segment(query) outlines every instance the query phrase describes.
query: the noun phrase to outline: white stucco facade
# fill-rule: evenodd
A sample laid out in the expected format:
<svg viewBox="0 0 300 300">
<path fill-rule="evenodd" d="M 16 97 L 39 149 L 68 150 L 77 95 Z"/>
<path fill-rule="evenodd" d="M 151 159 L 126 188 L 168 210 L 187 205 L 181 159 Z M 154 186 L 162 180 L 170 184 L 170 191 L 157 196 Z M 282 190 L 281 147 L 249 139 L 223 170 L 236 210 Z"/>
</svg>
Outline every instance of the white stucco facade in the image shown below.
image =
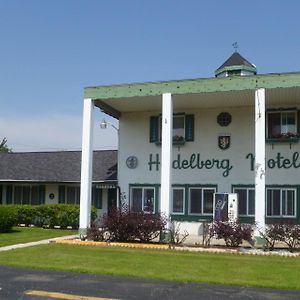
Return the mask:
<svg viewBox="0 0 300 300">
<path fill-rule="evenodd" d="M 258 223 L 263 230 L 266 224 L 280 220 L 288 220 L 300 223 L 300 148 L 299 142 L 300 114 L 300 73 L 254 75 L 247 76 L 236 76 L 224 78 L 215 78 L 87 88 L 84 95 L 94 100 L 95 106 L 119 120 L 118 183 L 122 195 L 121 200 L 126 203 L 134 210 L 141 209 L 148 212 L 161 212 L 165 209 L 164 201 L 168 201 L 170 215 L 173 220 L 182 222 L 182 228 L 186 229 L 192 234 L 199 234 L 202 220 L 212 220 L 212 196 L 214 192 L 237 193 L 239 198 L 239 219 L 243 222 Z M 170 95 L 174 126 L 169 136 L 164 134 L 162 129 L 168 121 L 164 112 L 164 95 Z M 170 198 L 160 195 L 167 195 L 168 182 L 162 172 L 162 166 L 170 157 Z M 164 159 L 162 154 L 165 142 L 171 134 L 173 138 L 171 153 Z M 226 124 L 220 121 L 220 115 L 224 115 L 230 119 Z"/>
<path fill-rule="evenodd" d="M 173 145 L 173 161 L 178 161 L 178 154 L 181 160 L 190 160 L 191 154 L 200 154 L 200 160 L 205 161 L 215 159 L 219 160 L 221 165 L 219 169 L 215 166 L 210 169 L 204 167 L 201 169 L 196 168 L 180 169 L 173 169 L 172 174 L 172 184 L 180 184 L 184 183 L 195 184 L 214 184 L 218 183 L 218 190 L 224 192 L 231 192 L 231 183 L 245 184 L 254 183 L 254 175 L 250 168 L 250 160 L 245 158 L 248 153 L 254 153 L 254 126 L 253 122 L 254 116 L 254 110 L 250 107 L 244 108 L 233 108 L 229 110 L 225 108 L 199 110 L 195 111 L 188 110 L 184 113 L 193 113 L 195 117 L 195 138 L 194 142 L 187 142 L 181 146 Z M 132 113 L 124 114 L 120 120 L 120 132 L 119 165 L 118 169 L 119 183 L 121 190 L 128 194 L 129 184 L 137 183 L 160 184 L 160 170 L 156 172 L 156 165 L 149 166 L 150 159 L 150 155 L 155 163 L 157 154 L 161 161 L 161 145 L 157 145 L 149 142 L 149 124 L 150 116 L 160 114 L 160 112 L 152 112 L 150 113 Z M 219 126 L 216 121 L 218 114 L 223 111 L 230 112 L 233 120 L 231 124 L 225 128 Z M 229 133 L 231 136 L 231 147 L 227 150 L 221 150 L 218 146 L 218 135 L 223 133 Z M 134 169 L 129 169 L 126 165 L 126 158 L 132 155 L 138 157 L 138 166 Z"/>
<path fill-rule="evenodd" d="M 181 146 L 173 145 L 173 163 L 171 185 L 176 186 L 202 186 L 207 187 L 214 186 L 218 192 L 233 192 L 234 187 L 243 186 L 255 187 L 255 115 L 253 106 L 243 107 L 224 107 L 183 111 L 187 114 L 194 114 L 195 120 L 195 136 L 193 142 L 187 142 Z M 160 164 L 157 170 L 157 156 L 161 164 L 161 144 L 149 143 L 149 120 L 152 115 L 159 115 L 160 111 L 152 112 L 124 113 L 120 119 L 120 141 L 118 171 L 119 185 L 129 205 L 131 201 L 130 186 L 149 186 L 156 185 L 160 190 Z M 266 143 L 266 186 L 292 186 L 297 190 L 300 183 L 299 177 L 300 167 L 300 147 L 298 143 L 271 143 Z M 191 214 L 193 220 L 189 222 L 189 207 L 186 213 L 174 215 L 183 221 L 181 229 L 186 229 L 192 234 L 201 234 L 201 224 L 197 223 L 197 218 L 200 219 L 204 216 Z M 217 116 L 222 112 L 229 112 L 232 117 L 232 122 L 226 127 L 221 127 L 217 122 Z M 225 150 L 218 148 L 218 135 L 225 133 L 229 134 L 231 139 L 229 148 Z M 200 155 L 200 166 L 204 163 L 201 168 L 181 167 L 184 160 L 190 161 L 193 154 Z M 126 159 L 131 156 L 135 156 L 138 161 L 137 166 L 134 170 L 127 167 Z M 190 205 L 189 200 L 185 199 L 185 206 Z M 160 203 L 161 199 L 157 199 L 156 203 Z M 155 197 L 160 197 L 159 191 Z M 154 209 L 158 211 L 159 205 Z M 283 167 L 284 160 L 287 164 Z M 213 161 L 215 161 L 214 165 L 211 167 Z M 295 211 L 299 210 L 295 206 Z M 298 199 L 295 204 L 298 205 Z M 295 220 L 299 217 L 295 216 Z"/>
</svg>

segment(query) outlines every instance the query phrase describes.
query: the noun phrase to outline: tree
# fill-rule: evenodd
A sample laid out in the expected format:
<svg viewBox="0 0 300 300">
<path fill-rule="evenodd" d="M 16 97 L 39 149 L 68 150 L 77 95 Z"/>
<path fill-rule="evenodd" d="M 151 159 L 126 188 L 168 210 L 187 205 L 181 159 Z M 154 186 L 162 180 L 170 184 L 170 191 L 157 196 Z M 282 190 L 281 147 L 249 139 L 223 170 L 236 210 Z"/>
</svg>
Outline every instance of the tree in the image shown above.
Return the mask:
<svg viewBox="0 0 300 300">
<path fill-rule="evenodd" d="M 4 137 L 0 143 L 0 152 L 11 152 L 11 150 L 7 145 L 7 139 Z"/>
</svg>

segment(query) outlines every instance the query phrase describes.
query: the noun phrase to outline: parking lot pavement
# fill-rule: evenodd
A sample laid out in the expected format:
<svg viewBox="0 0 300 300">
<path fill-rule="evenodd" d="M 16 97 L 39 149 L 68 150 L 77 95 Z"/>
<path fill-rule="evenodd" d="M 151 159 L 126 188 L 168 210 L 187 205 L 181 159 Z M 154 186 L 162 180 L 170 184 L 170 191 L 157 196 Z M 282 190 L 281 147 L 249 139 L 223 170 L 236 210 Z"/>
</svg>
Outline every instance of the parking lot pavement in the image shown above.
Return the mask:
<svg viewBox="0 0 300 300">
<path fill-rule="evenodd" d="M 72 300 L 83 299 L 87 300 L 110 299 L 140 299 L 144 300 L 157 299 L 163 300 L 168 299 L 180 300 L 185 299 L 193 300 L 194 299 L 216 300 L 229 299 L 258 300 L 263 299 L 281 300 L 300 299 L 300 292 L 232 286 L 226 286 L 202 284 L 197 284 L 140 279 L 74 273 L 51 271 L 24 269 L 7 267 L 0 266 L 0 300 L 33 299 L 68 299 Z"/>
</svg>

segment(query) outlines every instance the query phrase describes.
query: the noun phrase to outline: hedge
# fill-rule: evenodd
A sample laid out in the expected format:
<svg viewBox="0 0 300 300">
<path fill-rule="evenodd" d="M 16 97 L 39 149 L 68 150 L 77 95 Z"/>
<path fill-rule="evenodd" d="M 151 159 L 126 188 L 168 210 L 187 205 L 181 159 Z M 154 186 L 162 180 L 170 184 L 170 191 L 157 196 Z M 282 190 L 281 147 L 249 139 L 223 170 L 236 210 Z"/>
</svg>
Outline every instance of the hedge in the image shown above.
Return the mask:
<svg viewBox="0 0 300 300">
<path fill-rule="evenodd" d="M 13 225 L 24 224 L 27 226 L 31 224 L 40 227 L 45 226 L 49 226 L 51 229 L 55 226 L 60 226 L 61 228 L 65 228 L 68 226 L 72 226 L 72 228 L 79 228 L 79 221 L 80 207 L 79 205 L 63 204 L 51 204 L 49 205 L 9 205 L 1 206 L 1 208 L 5 208 L 9 209 L 12 215 L 16 216 L 14 219 Z M 96 209 L 92 207 L 91 216 L 92 221 L 95 220 L 97 216 Z"/>
<path fill-rule="evenodd" d="M 17 213 L 15 209 L 14 209 L 10 206 L 0 206 L 0 232 L 6 232 L 10 231 L 17 221 Z"/>
</svg>

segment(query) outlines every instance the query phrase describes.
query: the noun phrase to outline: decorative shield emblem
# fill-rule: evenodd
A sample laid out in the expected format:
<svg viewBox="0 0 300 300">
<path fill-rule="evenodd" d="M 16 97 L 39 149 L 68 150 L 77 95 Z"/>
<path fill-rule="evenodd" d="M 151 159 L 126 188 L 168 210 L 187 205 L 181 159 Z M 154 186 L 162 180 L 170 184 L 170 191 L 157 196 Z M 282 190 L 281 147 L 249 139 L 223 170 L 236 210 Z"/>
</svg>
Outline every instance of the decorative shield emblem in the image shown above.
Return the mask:
<svg viewBox="0 0 300 300">
<path fill-rule="evenodd" d="M 229 148 L 230 146 L 230 135 L 228 134 L 222 134 L 218 136 L 218 145 L 220 149 L 225 150 Z"/>
</svg>

